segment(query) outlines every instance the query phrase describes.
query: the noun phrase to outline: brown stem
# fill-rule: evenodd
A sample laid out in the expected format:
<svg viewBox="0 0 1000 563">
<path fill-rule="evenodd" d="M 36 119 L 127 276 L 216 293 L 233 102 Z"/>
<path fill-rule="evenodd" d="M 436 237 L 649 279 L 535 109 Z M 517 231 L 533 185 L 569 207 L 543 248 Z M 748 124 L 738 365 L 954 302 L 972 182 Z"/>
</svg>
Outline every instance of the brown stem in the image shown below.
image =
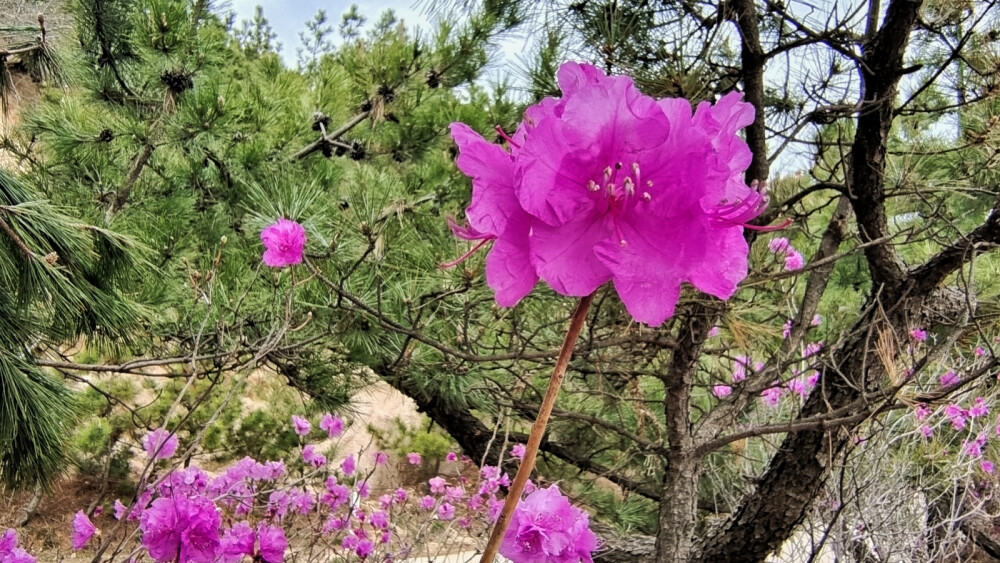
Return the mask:
<svg viewBox="0 0 1000 563">
<path fill-rule="evenodd" d="M 535 463 L 536 456 L 550 415 L 554 406 L 558 393 L 576 342 L 583 327 L 587 312 L 594 297 L 594 293 L 581 299 L 573 315 L 553 371 L 546 394 L 543 400 L 537 417 L 533 425 L 521 464 L 507 495 L 504 506 L 494 527 L 480 563 L 492 563 L 496 555 L 509 523 L 512 514 L 518 503 Z"/>
</svg>

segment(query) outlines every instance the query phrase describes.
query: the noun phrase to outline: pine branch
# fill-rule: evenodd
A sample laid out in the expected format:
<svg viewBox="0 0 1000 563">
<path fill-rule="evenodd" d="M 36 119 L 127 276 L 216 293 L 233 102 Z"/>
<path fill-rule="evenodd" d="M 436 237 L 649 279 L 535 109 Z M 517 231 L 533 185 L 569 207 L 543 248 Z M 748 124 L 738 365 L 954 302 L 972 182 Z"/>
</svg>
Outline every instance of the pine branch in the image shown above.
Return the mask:
<svg viewBox="0 0 1000 563">
<path fill-rule="evenodd" d="M 317 140 L 304 147 L 291 156 L 291 160 L 294 161 L 300 160 L 321 149 L 328 144 L 332 144 L 345 134 L 365 120 L 371 115 L 371 111 L 364 111 L 354 116 L 339 128 L 333 132 L 323 135 Z"/>
</svg>

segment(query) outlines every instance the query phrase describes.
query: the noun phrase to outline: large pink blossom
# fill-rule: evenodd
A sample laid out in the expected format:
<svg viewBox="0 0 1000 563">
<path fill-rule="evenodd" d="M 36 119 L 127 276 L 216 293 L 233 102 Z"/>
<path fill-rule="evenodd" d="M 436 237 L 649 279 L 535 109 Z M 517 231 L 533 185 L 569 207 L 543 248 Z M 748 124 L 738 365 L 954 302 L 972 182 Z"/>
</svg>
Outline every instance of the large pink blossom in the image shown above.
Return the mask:
<svg viewBox="0 0 1000 563">
<path fill-rule="evenodd" d="M 213 563 L 219 552 L 221 517 L 214 503 L 206 498 L 178 495 L 158 498 L 143 512 L 139 527 L 142 533 L 142 543 L 153 560 L 162 563 L 174 562 L 179 563 Z"/>
<path fill-rule="evenodd" d="M 628 77 L 609 77 L 593 66 L 566 62 L 557 73 L 563 97 L 546 99 L 525 111 L 525 119 L 508 143 L 510 151 L 488 142 L 463 123 L 452 124 L 452 135 L 460 150 L 457 166 L 473 180 L 472 200 L 466 211 L 469 227 L 452 226 L 459 238 L 495 242 L 486 259 L 486 279 L 501 306 L 513 306 L 541 279 L 562 295 L 585 296 L 611 280 L 630 314 L 637 320 L 656 326 L 672 315 L 684 281 L 716 297 L 729 298 L 747 273 L 747 246 L 741 231 L 767 204 L 763 194 L 746 185 L 742 177 L 753 156 L 736 133 L 753 121 L 754 109 L 733 92 L 714 104 L 700 103 L 692 115 L 690 103 L 683 99 L 654 99 L 640 93 Z"/>
<path fill-rule="evenodd" d="M 299 223 L 280 217 L 275 223 L 262 230 L 260 237 L 265 249 L 263 256 L 263 262 L 269 267 L 283 267 L 301 263 L 306 241 L 306 231 Z"/>
<path fill-rule="evenodd" d="M 586 512 L 571 505 L 559 490 L 556 484 L 544 489 L 537 490 L 520 501 L 511 518 L 511 522 L 500 546 L 500 554 L 516 563 L 566 563 L 593 562 L 591 554 L 597 547 L 597 538 L 589 528 L 589 518 Z"/>
</svg>

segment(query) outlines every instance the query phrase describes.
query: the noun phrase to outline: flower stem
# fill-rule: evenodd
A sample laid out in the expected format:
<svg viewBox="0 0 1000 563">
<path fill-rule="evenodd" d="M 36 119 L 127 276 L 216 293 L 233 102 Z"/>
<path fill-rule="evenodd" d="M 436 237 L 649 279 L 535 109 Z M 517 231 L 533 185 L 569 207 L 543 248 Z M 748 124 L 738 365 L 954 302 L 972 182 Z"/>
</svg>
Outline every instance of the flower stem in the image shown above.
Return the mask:
<svg viewBox="0 0 1000 563">
<path fill-rule="evenodd" d="M 535 464 L 537 453 L 576 342 L 582 329 L 589 308 L 594 298 L 594 294 L 581 298 L 573 315 L 550 379 L 547 390 L 532 428 L 522 461 L 512 484 L 508 491 L 503 508 L 493 529 L 480 563 L 493 563 L 512 516 Z"/>
</svg>

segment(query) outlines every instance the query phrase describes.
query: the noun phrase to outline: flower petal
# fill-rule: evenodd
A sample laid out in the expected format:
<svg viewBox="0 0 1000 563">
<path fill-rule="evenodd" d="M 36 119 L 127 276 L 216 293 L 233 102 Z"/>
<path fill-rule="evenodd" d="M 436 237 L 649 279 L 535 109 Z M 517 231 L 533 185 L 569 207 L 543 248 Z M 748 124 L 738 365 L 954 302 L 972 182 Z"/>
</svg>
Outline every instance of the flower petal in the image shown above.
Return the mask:
<svg viewBox="0 0 1000 563">
<path fill-rule="evenodd" d="M 558 227 L 553 227 L 540 222 L 534 224 L 530 235 L 531 255 L 531 262 L 540 278 L 545 281 L 559 294 L 571 296 L 587 296 L 611 278 L 611 271 L 594 255 L 594 249 L 597 244 L 611 236 L 613 231 L 610 218 L 602 213 L 592 213 Z"/>
<path fill-rule="evenodd" d="M 487 283 L 495 292 L 495 298 L 498 305 L 506 307 L 514 306 L 533 289 L 539 279 L 531 263 L 528 250 L 529 246 L 529 223 L 526 214 L 521 221 L 512 221 L 504 235 L 495 242 L 486 259 L 485 271 Z"/>
<path fill-rule="evenodd" d="M 473 186 L 471 203 L 466 210 L 466 216 L 473 230 L 498 236 L 503 233 L 509 218 L 512 214 L 520 211 L 520 206 L 515 196 L 513 185 L 514 172 L 512 157 L 498 145 L 488 142 L 464 123 L 452 123 L 451 134 L 459 149 L 459 155 L 456 161 L 458 168 L 472 179 Z"/>
</svg>

